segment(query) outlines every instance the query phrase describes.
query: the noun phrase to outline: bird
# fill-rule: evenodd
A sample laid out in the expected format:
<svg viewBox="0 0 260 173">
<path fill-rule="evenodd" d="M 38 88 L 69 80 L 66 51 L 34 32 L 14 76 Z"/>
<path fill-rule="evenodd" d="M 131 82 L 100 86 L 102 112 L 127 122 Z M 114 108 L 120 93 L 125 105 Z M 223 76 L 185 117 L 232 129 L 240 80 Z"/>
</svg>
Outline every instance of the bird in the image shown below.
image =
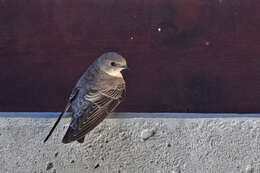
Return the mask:
<svg viewBox="0 0 260 173">
<path fill-rule="evenodd" d="M 48 140 L 64 114 L 70 109 L 72 110 L 71 121 L 69 126 L 61 142 L 65 144 L 75 141 L 82 143 L 84 142 L 85 136 L 88 133 L 92 130 L 104 120 L 121 102 L 125 98 L 126 88 L 126 84 L 123 76 L 121 72 L 126 69 L 128 69 L 127 63 L 125 58 L 119 54 L 115 52 L 107 52 L 102 55 L 95 60 L 87 69 L 80 78 L 76 84 L 69 97 L 66 105 L 64 111 L 60 115 L 45 139 L 44 143 Z"/>
</svg>

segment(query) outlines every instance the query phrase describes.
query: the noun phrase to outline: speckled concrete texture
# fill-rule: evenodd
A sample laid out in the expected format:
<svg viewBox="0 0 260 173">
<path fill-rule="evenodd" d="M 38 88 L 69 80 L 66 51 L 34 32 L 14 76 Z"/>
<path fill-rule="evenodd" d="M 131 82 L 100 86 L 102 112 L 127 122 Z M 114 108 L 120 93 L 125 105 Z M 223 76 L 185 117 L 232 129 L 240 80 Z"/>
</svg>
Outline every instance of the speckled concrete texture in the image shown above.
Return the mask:
<svg viewBox="0 0 260 173">
<path fill-rule="evenodd" d="M 43 143 L 44 138 L 52 126 L 56 119 L 52 118 L 27 118 L 4 117 L 0 118 L 0 173 L 43 173 L 47 172 L 54 173 L 165 173 L 260 173 L 260 118 L 175 118 L 155 116 L 148 118 L 142 118 L 141 113 L 135 114 L 134 118 L 125 114 L 120 114 L 118 118 L 107 119 L 87 135 L 83 144 L 80 144 L 76 142 L 64 145 L 61 141 L 69 122 L 68 118 L 62 120 L 47 143 Z M 137 118 L 139 114 L 141 118 Z"/>
</svg>

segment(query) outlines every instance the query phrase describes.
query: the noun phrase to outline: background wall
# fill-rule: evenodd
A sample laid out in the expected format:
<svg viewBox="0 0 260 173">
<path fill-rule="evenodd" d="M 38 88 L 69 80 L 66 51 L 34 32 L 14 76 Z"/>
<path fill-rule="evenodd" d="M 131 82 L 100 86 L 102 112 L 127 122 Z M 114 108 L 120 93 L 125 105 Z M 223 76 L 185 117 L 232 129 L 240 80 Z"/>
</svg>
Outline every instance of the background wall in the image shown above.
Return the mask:
<svg viewBox="0 0 260 173">
<path fill-rule="evenodd" d="M 104 1 L 86 0 L 69 1 L 61 0 L 29 0 L 15 1 L 0 0 L 0 85 L 0 111 L 61 111 L 75 83 L 91 62 L 103 53 L 109 51 L 116 51 L 126 57 L 131 68 L 127 73 L 126 78 L 128 86 L 127 98 L 116 111 L 132 112 L 137 111 L 160 112 L 174 111 L 187 112 L 260 112 L 260 0 L 167 0 L 163 1 L 157 0 L 108 0 Z"/>
</svg>

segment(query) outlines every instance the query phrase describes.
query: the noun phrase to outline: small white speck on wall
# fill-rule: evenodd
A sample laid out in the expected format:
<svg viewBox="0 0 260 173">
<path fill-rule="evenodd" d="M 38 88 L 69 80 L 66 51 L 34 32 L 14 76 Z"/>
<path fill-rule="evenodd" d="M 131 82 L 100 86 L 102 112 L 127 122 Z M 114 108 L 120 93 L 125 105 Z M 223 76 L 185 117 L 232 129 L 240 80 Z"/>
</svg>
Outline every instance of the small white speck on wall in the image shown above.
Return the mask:
<svg viewBox="0 0 260 173">
<path fill-rule="evenodd" d="M 205 43 L 206 46 L 209 46 L 210 44 L 209 40 L 208 42 L 207 40 Z"/>
<path fill-rule="evenodd" d="M 161 32 L 163 30 L 161 28 L 157 28 L 158 32 Z"/>
<path fill-rule="evenodd" d="M 135 39 L 133 38 L 135 37 L 130 37 L 131 40 Z"/>
</svg>

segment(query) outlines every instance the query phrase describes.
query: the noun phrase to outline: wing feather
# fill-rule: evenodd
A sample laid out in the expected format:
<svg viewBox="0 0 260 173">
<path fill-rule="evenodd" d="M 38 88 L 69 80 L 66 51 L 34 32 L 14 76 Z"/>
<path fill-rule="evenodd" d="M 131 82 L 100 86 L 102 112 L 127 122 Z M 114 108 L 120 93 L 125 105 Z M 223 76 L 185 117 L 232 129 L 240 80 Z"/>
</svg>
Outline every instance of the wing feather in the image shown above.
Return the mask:
<svg viewBox="0 0 260 173">
<path fill-rule="evenodd" d="M 82 111 L 80 116 L 76 118 L 78 118 L 78 124 L 77 124 L 74 129 L 71 125 L 68 129 L 63 139 L 63 143 L 68 143 L 74 141 L 83 137 L 84 136 L 93 129 L 101 122 L 105 119 L 105 117 L 117 107 L 121 101 L 124 95 L 125 91 L 125 87 L 120 85 L 115 89 L 106 90 L 100 91 L 90 91 L 85 97 L 86 100 L 90 102 L 89 106 L 83 111 Z"/>
</svg>

